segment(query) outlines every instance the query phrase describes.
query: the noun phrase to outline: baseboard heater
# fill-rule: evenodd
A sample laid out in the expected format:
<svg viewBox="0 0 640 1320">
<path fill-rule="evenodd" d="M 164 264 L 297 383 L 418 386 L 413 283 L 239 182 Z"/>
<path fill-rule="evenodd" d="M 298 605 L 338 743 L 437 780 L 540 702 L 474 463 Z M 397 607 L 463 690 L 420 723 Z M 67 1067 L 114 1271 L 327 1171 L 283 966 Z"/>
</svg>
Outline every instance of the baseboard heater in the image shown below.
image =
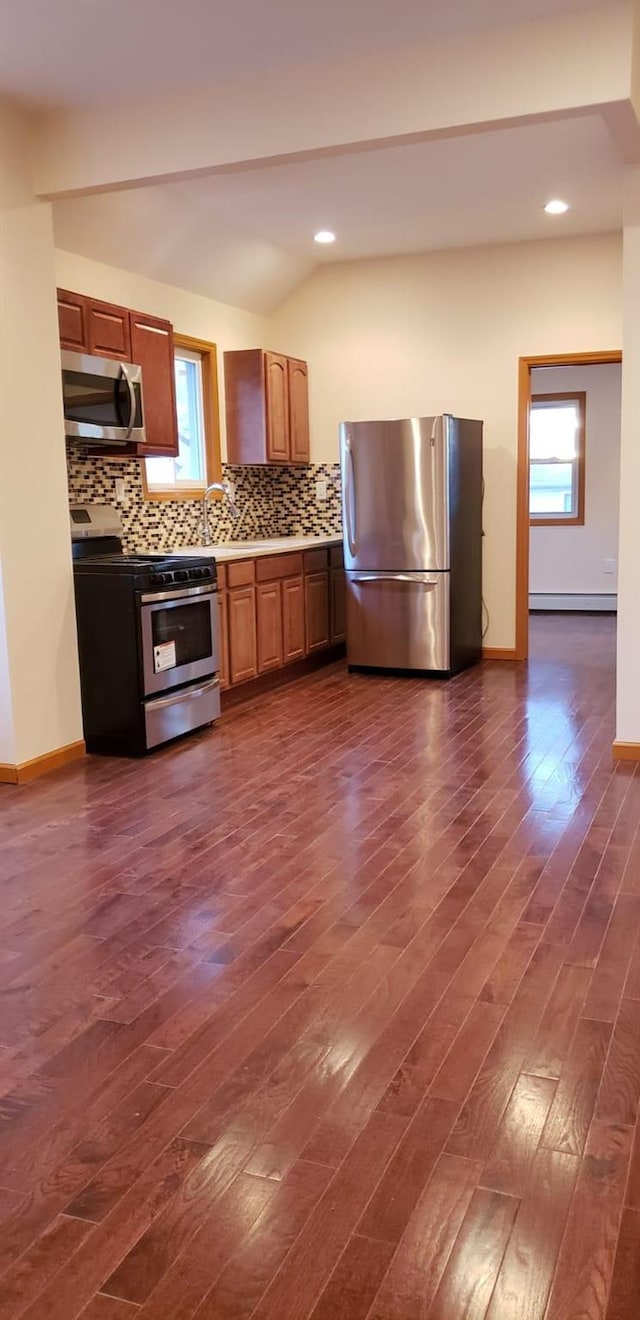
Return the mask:
<svg viewBox="0 0 640 1320">
<path fill-rule="evenodd" d="M 543 611 L 610 612 L 617 612 L 617 595 L 613 593 L 597 593 L 593 594 L 575 593 L 562 594 L 558 593 L 531 593 L 529 597 L 529 611 Z"/>
</svg>

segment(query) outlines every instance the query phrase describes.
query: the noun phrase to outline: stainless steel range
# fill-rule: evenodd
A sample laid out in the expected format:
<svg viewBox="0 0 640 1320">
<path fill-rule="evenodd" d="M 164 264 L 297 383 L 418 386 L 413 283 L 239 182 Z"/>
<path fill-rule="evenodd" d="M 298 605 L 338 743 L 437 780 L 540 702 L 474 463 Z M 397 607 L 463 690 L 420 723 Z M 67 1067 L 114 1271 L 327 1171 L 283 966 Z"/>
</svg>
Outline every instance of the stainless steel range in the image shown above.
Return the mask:
<svg viewBox="0 0 640 1320">
<path fill-rule="evenodd" d="M 106 506 L 85 506 L 70 509 L 85 742 L 89 751 L 138 756 L 174 738 L 212 722 L 220 715 L 218 619 L 216 567 L 214 558 L 157 554 L 123 555 L 118 511 Z"/>
</svg>

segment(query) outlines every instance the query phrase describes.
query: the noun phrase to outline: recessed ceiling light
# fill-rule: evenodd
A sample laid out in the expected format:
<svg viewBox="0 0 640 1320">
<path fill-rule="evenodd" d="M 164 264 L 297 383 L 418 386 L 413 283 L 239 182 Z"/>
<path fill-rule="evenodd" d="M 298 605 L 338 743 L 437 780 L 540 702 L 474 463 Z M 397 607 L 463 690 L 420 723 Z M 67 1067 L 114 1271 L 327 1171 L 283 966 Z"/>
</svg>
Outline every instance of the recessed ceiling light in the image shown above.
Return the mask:
<svg viewBox="0 0 640 1320">
<path fill-rule="evenodd" d="M 330 244 L 336 241 L 336 236 L 331 230 L 320 230 L 314 234 L 314 242 L 321 244 Z"/>
<path fill-rule="evenodd" d="M 568 211 L 569 207 L 568 203 L 560 199 L 553 199 L 545 203 L 544 210 L 547 214 L 556 215 L 563 214 Z"/>
</svg>

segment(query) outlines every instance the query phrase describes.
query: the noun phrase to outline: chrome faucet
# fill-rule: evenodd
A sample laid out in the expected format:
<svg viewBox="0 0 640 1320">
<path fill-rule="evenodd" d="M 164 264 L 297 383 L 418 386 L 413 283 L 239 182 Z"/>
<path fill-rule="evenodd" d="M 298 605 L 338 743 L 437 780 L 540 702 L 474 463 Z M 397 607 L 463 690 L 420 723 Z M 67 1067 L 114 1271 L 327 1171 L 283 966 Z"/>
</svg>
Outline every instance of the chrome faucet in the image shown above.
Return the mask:
<svg viewBox="0 0 640 1320">
<path fill-rule="evenodd" d="M 202 499 L 202 532 L 201 537 L 203 546 L 211 546 L 213 542 L 209 525 L 208 508 L 207 500 L 210 493 L 214 491 L 220 491 L 225 497 L 232 517 L 236 519 L 240 516 L 240 512 L 237 507 L 232 497 L 230 488 L 227 482 L 212 482 L 205 490 Z"/>
</svg>

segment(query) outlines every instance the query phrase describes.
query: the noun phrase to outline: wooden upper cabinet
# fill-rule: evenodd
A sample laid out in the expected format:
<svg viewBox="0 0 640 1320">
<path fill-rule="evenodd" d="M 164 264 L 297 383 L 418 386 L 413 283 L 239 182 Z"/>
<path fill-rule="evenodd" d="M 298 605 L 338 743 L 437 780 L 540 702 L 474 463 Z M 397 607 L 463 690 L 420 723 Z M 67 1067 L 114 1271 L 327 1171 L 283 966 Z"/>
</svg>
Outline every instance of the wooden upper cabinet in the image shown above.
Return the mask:
<svg viewBox="0 0 640 1320">
<path fill-rule="evenodd" d="M 226 352 L 224 359 L 228 461 L 233 464 L 309 463 L 309 430 L 306 362 L 279 354 L 256 349 Z"/>
<path fill-rule="evenodd" d="M 308 464 L 310 460 L 308 388 L 308 373 L 306 361 L 288 358 L 287 362 L 288 382 L 289 420 L 290 458 L 292 463 Z"/>
<path fill-rule="evenodd" d="M 87 332 L 89 352 L 94 355 L 128 362 L 132 361 L 129 311 L 125 308 L 88 299 L 86 303 Z"/>
<path fill-rule="evenodd" d="M 175 457 L 179 451 L 175 388 L 175 373 L 173 328 L 170 322 L 82 295 L 59 289 L 57 293 L 61 348 L 138 365 L 142 368 L 143 404 L 146 442 L 132 442 L 118 448 L 118 456 L 147 457 L 155 455 Z M 93 453 L 114 454 L 114 447 L 103 444 L 90 447 Z"/>
<path fill-rule="evenodd" d="M 288 376 L 288 362 L 286 357 L 269 352 L 264 354 L 266 445 L 266 454 L 269 462 L 290 462 L 289 419 Z"/>
<path fill-rule="evenodd" d="M 78 352 L 89 352 L 87 324 L 87 299 L 81 295 L 58 289 L 57 295 L 60 343 L 62 348 Z"/>
<path fill-rule="evenodd" d="M 174 349 L 172 325 L 167 321 L 131 312 L 130 320 L 131 361 L 142 367 L 143 406 L 146 438 L 145 448 L 155 455 L 178 456 L 178 434 L 175 394 Z"/>
</svg>

